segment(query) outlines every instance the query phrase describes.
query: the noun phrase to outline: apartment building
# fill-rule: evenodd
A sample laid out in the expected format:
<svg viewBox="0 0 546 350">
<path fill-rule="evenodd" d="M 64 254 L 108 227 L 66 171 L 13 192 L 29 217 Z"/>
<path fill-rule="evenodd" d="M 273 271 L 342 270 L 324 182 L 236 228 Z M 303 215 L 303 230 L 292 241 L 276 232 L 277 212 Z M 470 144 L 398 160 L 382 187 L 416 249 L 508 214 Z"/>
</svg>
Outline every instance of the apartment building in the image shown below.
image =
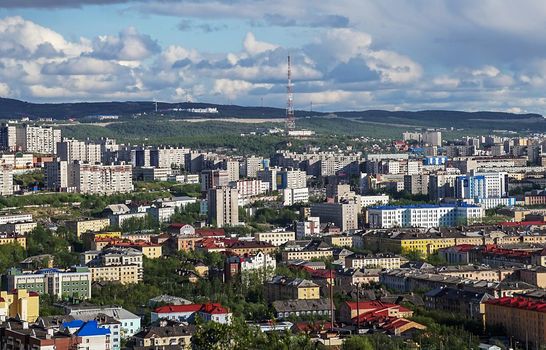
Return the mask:
<svg viewBox="0 0 546 350">
<path fill-rule="evenodd" d="M 5 215 L 0 215 L 0 225 L 13 223 L 30 222 L 32 221 L 32 214 L 3 214 Z"/>
<path fill-rule="evenodd" d="M 212 188 L 208 190 L 208 197 L 207 201 L 208 209 L 208 220 L 210 224 L 215 224 L 218 228 L 227 225 L 236 225 L 239 223 L 238 202 L 238 193 L 237 189 L 228 187 L 220 187 L 216 188 Z"/>
<path fill-rule="evenodd" d="M 289 278 L 282 276 L 276 276 L 264 284 L 264 294 L 267 300 L 271 302 L 272 301 L 289 299 L 290 300 L 301 300 L 320 299 L 320 286 L 313 282 L 314 281 L 298 278 Z"/>
<path fill-rule="evenodd" d="M 282 197 L 284 206 L 291 206 L 297 203 L 309 203 L 309 189 L 306 187 L 303 188 L 286 188 L 282 190 Z"/>
<path fill-rule="evenodd" d="M 66 161 L 70 163 L 76 161 L 85 162 L 91 164 L 101 163 L 102 159 L 102 152 L 100 144 L 95 144 L 89 141 L 82 141 L 74 139 L 64 138 L 62 141 L 57 143 L 57 155 L 61 161 Z"/>
<path fill-rule="evenodd" d="M 0 196 L 4 196 L 13 195 L 14 191 L 13 178 L 13 169 L 11 165 L 6 165 L 0 164 Z"/>
<path fill-rule="evenodd" d="M 240 175 L 246 178 L 256 178 L 258 171 L 263 170 L 264 166 L 264 158 L 255 156 L 250 156 L 245 158 L 241 164 Z"/>
<path fill-rule="evenodd" d="M 287 243 L 282 254 L 282 261 L 302 260 L 309 261 L 313 259 L 330 258 L 333 256 L 333 248 L 324 242 L 319 240 L 304 240 L 302 241 L 292 241 Z"/>
<path fill-rule="evenodd" d="M 415 227 L 434 227 L 464 225 L 473 223 L 480 222 L 484 215 L 484 211 L 482 207 L 462 203 L 455 205 L 417 205 L 395 206 L 380 206 L 367 208 L 368 222 L 371 228 Z"/>
<path fill-rule="evenodd" d="M 311 216 L 319 217 L 321 222 L 326 223 L 333 223 L 343 231 L 358 229 L 358 205 L 354 203 L 316 203 L 311 205 Z"/>
<path fill-rule="evenodd" d="M 485 315 L 486 325 L 491 327 L 496 326 L 500 326 L 504 329 L 506 333 L 523 343 L 527 343 L 528 348 L 539 348 L 540 345 L 546 343 L 546 303 L 519 297 L 505 297 L 491 300 L 485 301 Z"/>
<path fill-rule="evenodd" d="M 55 129 L 45 126 L 36 126 L 23 124 L 21 125 L 16 125 L 15 127 L 9 126 L 3 128 L 0 134 L 6 133 L 7 136 L 0 137 L 7 140 L 8 148 L 25 152 L 44 154 L 57 154 L 57 142 L 61 142 L 61 130 Z M 15 149 L 13 149 L 13 145 L 12 143 L 15 138 Z M 15 130 L 15 136 L 11 135 Z"/>
<path fill-rule="evenodd" d="M 229 173 L 225 170 L 203 170 L 200 177 L 201 189 L 202 192 L 206 192 L 210 189 L 216 188 L 217 187 L 221 187 L 228 186 L 230 181 L 230 177 Z"/>
<path fill-rule="evenodd" d="M 180 168 L 185 166 L 185 160 L 186 156 L 191 150 L 187 148 L 171 147 L 152 147 L 149 152 L 150 162 L 150 166 L 161 168 Z"/>
<path fill-rule="evenodd" d="M 365 268 L 374 268 L 391 269 L 400 268 L 401 261 L 399 256 L 392 254 L 364 254 L 356 253 L 345 257 L 345 267 L 348 268 L 360 269 Z"/>
<path fill-rule="evenodd" d="M 277 247 L 282 245 L 290 241 L 295 240 L 295 232 L 287 231 L 281 231 L 279 232 L 265 232 L 255 233 L 254 236 L 255 240 L 259 242 L 265 242 Z"/>
<path fill-rule="evenodd" d="M 76 233 L 77 237 L 79 237 L 83 234 L 89 232 L 98 232 L 107 230 L 110 224 L 110 220 L 106 218 L 100 218 L 96 219 L 90 218 L 86 218 L 88 219 L 70 221 L 66 222 L 66 227 L 70 230 Z"/>
<path fill-rule="evenodd" d="M 7 318 L 17 318 L 22 321 L 33 322 L 39 317 L 39 293 L 28 291 L 24 289 L 17 289 L 19 290 L 4 291 L 0 291 L 0 318 L 6 319 Z"/>
<path fill-rule="evenodd" d="M 86 299 L 91 298 L 91 273 L 87 267 L 74 267 L 68 270 L 63 270 L 52 268 L 43 269 L 33 272 L 24 272 L 19 269 L 13 268 L 8 270 L 2 277 L 2 290 L 24 289 L 41 294 L 47 294 L 55 296 L 59 298 L 67 297 L 81 298 Z"/>
<path fill-rule="evenodd" d="M 16 235 L 18 234 L 4 233 L 0 233 L 0 245 L 13 244 L 17 244 L 26 249 L 27 240 L 26 236 Z"/>
<path fill-rule="evenodd" d="M 0 150 L 4 151 L 13 152 L 17 150 L 17 144 L 16 125 L 2 124 L 0 127 Z"/>
<path fill-rule="evenodd" d="M 92 281 L 108 281 L 117 282 L 123 284 L 129 284 L 138 283 L 143 280 L 142 261 L 143 253 L 133 248 L 120 248 L 112 247 L 107 248 L 102 251 L 88 252 L 82 253 L 82 258 L 91 271 Z"/>
<path fill-rule="evenodd" d="M 77 161 L 73 163 L 65 161 L 56 161 L 46 163 L 45 170 L 45 177 L 44 182 L 49 190 L 64 192 L 74 192 L 88 194 L 101 194 L 110 195 L 116 193 L 125 193 L 133 191 L 132 175 L 132 169 L 131 165 L 122 164 L 116 165 L 88 164 Z"/>
</svg>

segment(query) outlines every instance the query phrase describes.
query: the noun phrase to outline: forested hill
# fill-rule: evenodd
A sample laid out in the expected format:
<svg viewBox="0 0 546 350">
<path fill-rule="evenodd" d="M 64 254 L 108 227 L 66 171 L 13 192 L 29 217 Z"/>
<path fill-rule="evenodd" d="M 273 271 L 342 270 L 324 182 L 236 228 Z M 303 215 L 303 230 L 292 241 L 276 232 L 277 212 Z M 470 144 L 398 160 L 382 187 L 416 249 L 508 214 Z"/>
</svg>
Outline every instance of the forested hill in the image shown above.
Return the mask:
<svg viewBox="0 0 546 350">
<path fill-rule="evenodd" d="M 470 112 L 439 110 L 431 110 L 412 112 L 406 111 L 365 110 L 367 111 L 338 111 L 330 113 L 310 111 L 296 111 L 296 118 L 317 117 L 335 117 L 365 122 L 385 123 L 402 126 L 455 127 L 469 128 L 474 126 L 490 127 L 495 124 L 498 128 L 517 130 L 525 129 L 541 131 L 546 130 L 546 121 L 540 114 L 517 114 L 501 112 Z M 27 116 L 31 118 L 50 117 L 56 119 L 74 118 L 79 119 L 96 115 L 128 115 L 138 113 L 154 113 L 156 106 L 153 101 L 102 102 L 56 103 L 39 104 L 10 99 L 0 98 L 0 119 L 6 119 Z M 251 107 L 202 103 L 168 103 L 158 102 L 157 108 L 160 113 L 177 117 L 190 117 L 225 118 L 229 117 L 250 118 L 281 118 L 285 116 L 285 112 L 283 108 L 263 107 Z M 217 108 L 218 113 L 211 114 L 193 113 L 185 110 L 194 108 Z"/>
</svg>

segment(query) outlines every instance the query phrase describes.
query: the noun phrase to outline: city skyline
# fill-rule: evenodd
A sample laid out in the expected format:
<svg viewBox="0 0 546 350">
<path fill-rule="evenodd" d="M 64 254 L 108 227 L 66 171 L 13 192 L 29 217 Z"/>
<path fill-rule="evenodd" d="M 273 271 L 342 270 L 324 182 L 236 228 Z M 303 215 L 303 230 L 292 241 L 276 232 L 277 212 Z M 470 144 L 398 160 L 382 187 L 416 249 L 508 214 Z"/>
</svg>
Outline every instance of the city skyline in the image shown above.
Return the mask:
<svg viewBox="0 0 546 350">
<path fill-rule="evenodd" d="M 542 95 L 546 80 L 546 61 L 540 32 L 546 8 L 539 0 L 513 4 L 506 1 L 460 2 L 388 1 L 377 2 L 325 1 L 311 5 L 303 1 L 269 3 L 264 1 L 107 1 L 99 0 L 77 1 L 50 0 L 21 2 L 8 0 L 0 3 L 0 96 L 38 102 L 135 100 L 184 101 L 261 105 L 280 107 L 285 105 L 286 57 L 289 53 L 293 58 L 294 104 L 296 109 L 308 109 L 312 102 L 314 110 L 367 109 L 411 110 L 434 109 L 483 110 L 543 113 L 546 100 Z"/>
</svg>

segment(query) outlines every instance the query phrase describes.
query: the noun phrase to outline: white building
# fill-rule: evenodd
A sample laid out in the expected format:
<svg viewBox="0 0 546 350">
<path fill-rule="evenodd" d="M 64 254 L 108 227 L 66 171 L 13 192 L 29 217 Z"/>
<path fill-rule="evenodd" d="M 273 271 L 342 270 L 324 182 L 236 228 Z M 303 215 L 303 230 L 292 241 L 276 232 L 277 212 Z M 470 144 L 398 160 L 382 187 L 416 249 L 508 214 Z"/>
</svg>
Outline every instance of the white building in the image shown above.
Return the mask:
<svg viewBox="0 0 546 350">
<path fill-rule="evenodd" d="M 332 222 L 343 231 L 358 229 L 358 205 L 354 203 L 317 203 L 311 205 L 311 216 L 320 217 L 320 220 L 324 223 Z"/>
<path fill-rule="evenodd" d="M 154 220 L 155 221 L 160 223 L 169 222 L 174 214 L 175 212 L 175 207 L 167 206 L 163 207 L 152 207 L 148 209 L 148 213 Z"/>
<path fill-rule="evenodd" d="M 265 193 L 267 189 L 265 189 L 263 185 L 261 180 L 256 180 L 247 179 L 235 181 L 230 184 L 232 187 L 236 188 L 238 193 L 239 199 L 247 199 L 253 197 L 258 196 Z"/>
<path fill-rule="evenodd" d="M 283 206 L 289 206 L 293 205 L 297 203 L 309 203 L 309 189 L 306 187 L 302 188 L 286 188 L 282 190 L 283 202 Z"/>
<path fill-rule="evenodd" d="M 368 210 L 368 220 L 371 228 L 415 227 L 427 227 L 454 226 L 464 224 L 468 224 L 481 221 L 484 215 L 484 209 L 478 206 L 462 203 L 459 205 L 419 205 L 397 206 L 386 206 L 370 207 Z"/>
<path fill-rule="evenodd" d="M 483 176 L 485 179 L 485 184 L 488 198 L 494 198 L 505 197 L 507 194 L 506 187 L 507 189 L 507 173 L 503 172 L 476 172 L 472 174 L 475 176 Z"/>
<path fill-rule="evenodd" d="M 282 231 L 278 232 L 263 232 L 254 234 L 256 241 L 261 242 L 266 242 L 272 244 L 270 245 L 279 246 L 286 243 L 286 242 L 295 240 L 295 232 L 287 231 Z"/>
<path fill-rule="evenodd" d="M 22 125 L 17 125 L 15 129 L 16 133 L 16 149 L 26 152 L 45 154 L 57 154 L 57 142 L 61 142 L 61 130 L 55 129 L 51 127 L 41 126 L 33 126 L 24 124 Z"/>
<path fill-rule="evenodd" d="M 13 195 L 14 190 L 13 179 L 13 170 L 12 166 L 8 165 L 1 165 L 0 163 L 0 195 L 3 196 Z"/>
<path fill-rule="evenodd" d="M 121 338 L 126 339 L 131 337 L 140 331 L 141 327 L 141 318 L 138 316 L 118 306 L 85 306 L 73 305 L 75 306 L 65 307 L 68 314 L 79 320 L 85 320 L 83 321 L 94 320 L 100 314 L 104 314 L 115 319 L 121 323 L 121 328 L 120 332 Z"/>
<path fill-rule="evenodd" d="M 245 158 L 243 162 L 241 163 L 241 167 L 240 172 L 243 177 L 252 178 L 256 178 L 257 176 L 258 171 L 263 170 L 263 166 L 264 160 L 262 157 L 252 156 L 250 156 Z"/>
<path fill-rule="evenodd" d="M 46 187 L 50 190 L 64 192 L 74 192 L 88 194 L 104 194 L 108 195 L 116 193 L 125 193 L 130 192 L 134 189 L 132 182 L 132 166 L 124 164 L 116 165 L 86 164 L 78 162 L 70 163 L 64 161 L 46 162 L 45 171 L 45 180 Z"/>
<path fill-rule="evenodd" d="M 276 268 L 276 261 L 275 257 L 264 253 L 260 251 L 254 255 L 242 257 L 233 257 L 236 258 L 240 258 L 240 272 L 242 276 L 243 283 L 249 276 L 247 275 L 255 273 L 262 274 L 264 280 L 273 276 Z"/>
<path fill-rule="evenodd" d="M 358 196 L 357 199 L 359 203 L 362 208 L 374 205 L 387 205 L 390 199 L 389 195 L 382 194 L 380 195 L 376 195 Z"/>
<path fill-rule="evenodd" d="M 61 161 L 67 161 L 70 163 L 77 161 L 85 162 L 91 164 L 100 163 L 102 160 L 102 156 L 101 145 L 92 143 L 88 141 L 81 141 L 73 139 L 64 138 L 62 141 L 57 143 L 57 155 Z"/>
<path fill-rule="evenodd" d="M 117 227 L 121 227 L 125 223 L 124 222 L 132 220 L 143 220 L 146 218 L 147 214 L 146 212 L 138 212 L 136 213 L 131 213 L 117 214 L 109 216 L 110 224 L 112 226 Z"/>
<path fill-rule="evenodd" d="M 0 225 L 15 223 L 32 222 L 32 214 L 6 214 L 4 215 L 0 215 Z"/>
<path fill-rule="evenodd" d="M 423 143 L 428 145 L 431 146 L 441 146 L 442 144 L 442 136 L 441 132 L 437 131 L 427 131 L 423 133 L 422 138 Z"/>
</svg>

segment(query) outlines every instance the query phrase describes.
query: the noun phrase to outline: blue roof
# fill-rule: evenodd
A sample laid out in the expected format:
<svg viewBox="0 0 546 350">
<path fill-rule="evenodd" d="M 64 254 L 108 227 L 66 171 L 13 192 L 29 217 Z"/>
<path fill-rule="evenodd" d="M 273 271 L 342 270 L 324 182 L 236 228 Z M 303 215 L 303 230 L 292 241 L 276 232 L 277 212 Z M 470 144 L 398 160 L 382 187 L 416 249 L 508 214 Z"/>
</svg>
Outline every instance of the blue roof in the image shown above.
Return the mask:
<svg viewBox="0 0 546 350">
<path fill-rule="evenodd" d="M 54 268 L 45 268 L 37 271 L 36 274 L 54 273 L 57 273 L 62 272 L 58 269 Z"/>
<path fill-rule="evenodd" d="M 76 335 L 81 336 L 97 336 L 108 335 L 110 334 L 110 330 L 106 328 L 102 328 L 98 327 L 98 322 L 94 320 L 93 320 L 86 322 L 76 333 Z"/>
</svg>

